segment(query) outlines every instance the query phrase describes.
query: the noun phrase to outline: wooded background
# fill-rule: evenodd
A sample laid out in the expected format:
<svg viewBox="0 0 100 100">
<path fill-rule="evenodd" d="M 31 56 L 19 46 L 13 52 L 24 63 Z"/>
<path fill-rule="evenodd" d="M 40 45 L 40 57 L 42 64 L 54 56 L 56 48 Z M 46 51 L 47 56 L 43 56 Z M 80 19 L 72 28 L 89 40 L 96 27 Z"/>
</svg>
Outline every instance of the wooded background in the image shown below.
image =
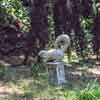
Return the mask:
<svg viewBox="0 0 100 100">
<path fill-rule="evenodd" d="M 21 51 L 28 55 L 33 53 L 33 54 L 37 55 L 38 52 L 42 49 L 49 48 L 53 47 L 53 43 L 58 35 L 63 34 L 61 33 L 68 34 L 71 38 L 71 46 L 68 51 L 67 51 L 70 56 L 71 52 L 75 51 L 77 54 L 77 56 L 80 56 L 84 58 L 93 53 L 97 55 L 97 58 L 99 58 L 100 50 L 100 0 L 1 0 L 0 3 L 0 48 L 1 54 L 3 54 L 7 55 L 13 51 L 15 51 L 16 47 L 18 50 L 17 51 Z M 17 48 L 16 44 L 17 44 L 19 48 Z"/>
</svg>

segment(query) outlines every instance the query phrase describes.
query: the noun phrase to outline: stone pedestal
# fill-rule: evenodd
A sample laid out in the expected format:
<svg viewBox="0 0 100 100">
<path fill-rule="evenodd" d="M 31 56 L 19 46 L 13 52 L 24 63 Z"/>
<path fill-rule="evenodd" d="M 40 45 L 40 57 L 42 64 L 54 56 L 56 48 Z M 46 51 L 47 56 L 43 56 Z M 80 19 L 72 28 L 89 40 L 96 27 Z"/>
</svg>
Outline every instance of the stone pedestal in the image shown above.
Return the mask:
<svg viewBox="0 0 100 100">
<path fill-rule="evenodd" d="M 50 83 L 61 85 L 61 84 L 65 83 L 65 76 L 64 67 L 64 63 L 62 62 L 48 62 L 46 67 L 47 67 L 48 74 Z"/>
</svg>

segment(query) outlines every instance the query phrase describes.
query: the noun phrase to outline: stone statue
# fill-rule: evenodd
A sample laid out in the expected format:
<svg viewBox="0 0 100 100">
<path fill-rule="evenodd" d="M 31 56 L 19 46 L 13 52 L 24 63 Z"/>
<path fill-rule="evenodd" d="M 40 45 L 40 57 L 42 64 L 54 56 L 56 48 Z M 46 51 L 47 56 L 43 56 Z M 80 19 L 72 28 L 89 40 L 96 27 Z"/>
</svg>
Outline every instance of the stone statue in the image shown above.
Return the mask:
<svg viewBox="0 0 100 100">
<path fill-rule="evenodd" d="M 54 48 L 49 50 L 41 50 L 38 55 L 41 60 L 42 58 L 42 62 L 46 62 L 53 61 L 53 62 L 62 61 L 64 57 L 64 52 L 66 51 L 70 44 L 70 37 L 66 34 L 61 34 L 63 35 L 59 35 L 55 41 L 54 46 Z"/>
</svg>

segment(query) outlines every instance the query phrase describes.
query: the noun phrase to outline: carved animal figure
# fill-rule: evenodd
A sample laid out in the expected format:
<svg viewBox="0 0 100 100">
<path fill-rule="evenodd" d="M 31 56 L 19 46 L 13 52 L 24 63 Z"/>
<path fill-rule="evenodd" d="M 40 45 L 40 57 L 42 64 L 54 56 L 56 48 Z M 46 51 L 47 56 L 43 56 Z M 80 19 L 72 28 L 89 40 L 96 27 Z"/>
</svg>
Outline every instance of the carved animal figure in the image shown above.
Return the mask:
<svg viewBox="0 0 100 100">
<path fill-rule="evenodd" d="M 63 35 L 59 35 L 56 40 L 54 44 L 54 48 L 50 50 L 41 50 L 38 55 L 40 60 L 41 58 L 42 60 L 40 61 L 44 62 L 55 61 L 62 61 L 62 60 L 64 57 L 64 52 L 66 51 L 70 44 L 70 37 L 68 35 L 62 34 Z"/>
</svg>

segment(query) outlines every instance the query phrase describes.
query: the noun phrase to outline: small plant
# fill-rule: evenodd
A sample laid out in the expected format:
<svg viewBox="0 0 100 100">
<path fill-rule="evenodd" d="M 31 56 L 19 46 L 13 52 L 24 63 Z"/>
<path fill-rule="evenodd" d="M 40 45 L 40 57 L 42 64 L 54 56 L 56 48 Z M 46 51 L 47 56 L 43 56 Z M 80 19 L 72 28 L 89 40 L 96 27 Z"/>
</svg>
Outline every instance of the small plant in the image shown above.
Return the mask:
<svg viewBox="0 0 100 100">
<path fill-rule="evenodd" d="M 39 64 L 35 63 L 34 65 L 33 63 L 31 68 L 32 74 L 33 77 L 38 77 L 40 70 L 41 72 L 41 67 L 43 67 Z"/>
<path fill-rule="evenodd" d="M 0 78 L 3 78 L 5 74 L 6 68 L 5 70 L 5 66 L 1 65 L 0 66 Z"/>
<path fill-rule="evenodd" d="M 100 100 L 100 86 L 95 86 L 94 88 L 90 89 L 86 89 L 80 92 L 78 96 L 78 100 Z"/>
<path fill-rule="evenodd" d="M 33 93 L 31 92 L 26 92 L 25 95 L 26 100 L 33 100 Z"/>
</svg>

